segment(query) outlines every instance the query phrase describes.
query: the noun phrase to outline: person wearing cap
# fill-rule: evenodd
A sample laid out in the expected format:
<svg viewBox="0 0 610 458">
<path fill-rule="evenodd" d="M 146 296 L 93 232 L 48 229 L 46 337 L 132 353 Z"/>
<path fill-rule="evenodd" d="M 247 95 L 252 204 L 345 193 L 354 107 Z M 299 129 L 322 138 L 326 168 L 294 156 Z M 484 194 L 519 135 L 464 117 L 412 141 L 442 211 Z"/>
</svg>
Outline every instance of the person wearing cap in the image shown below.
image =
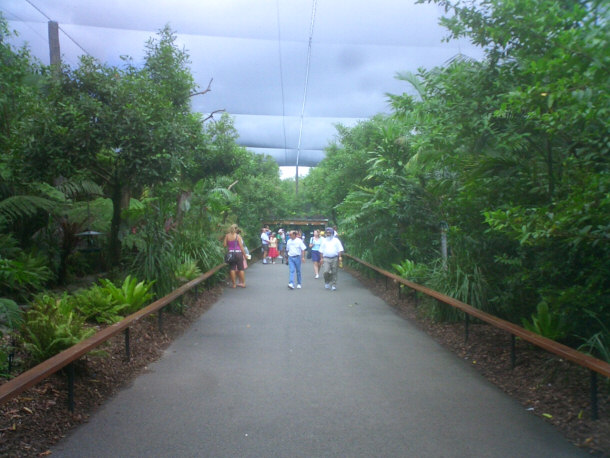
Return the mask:
<svg viewBox="0 0 610 458">
<path fill-rule="evenodd" d="M 297 231 L 293 230 L 290 233 L 290 238 L 287 242 L 286 247 L 288 257 L 289 273 L 289 282 L 288 286 L 290 289 L 294 289 L 295 272 L 296 273 L 297 289 L 301 289 L 301 283 L 302 279 L 301 272 L 301 265 L 305 258 L 306 247 L 301 238 L 297 236 Z"/>
<path fill-rule="evenodd" d="M 325 288 L 334 291 L 336 290 L 336 286 L 338 274 L 339 263 L 342 259 L 342 254 L 344 250 L 343 246 L 338 237 L 335 237 L 335 230 L 331 227 L 327 227 L 325 231 L 325 237 L 320 244 L 319 250 L 322 256 L 322 261 L 323 275 L 325 282 Z"/>
</svg>

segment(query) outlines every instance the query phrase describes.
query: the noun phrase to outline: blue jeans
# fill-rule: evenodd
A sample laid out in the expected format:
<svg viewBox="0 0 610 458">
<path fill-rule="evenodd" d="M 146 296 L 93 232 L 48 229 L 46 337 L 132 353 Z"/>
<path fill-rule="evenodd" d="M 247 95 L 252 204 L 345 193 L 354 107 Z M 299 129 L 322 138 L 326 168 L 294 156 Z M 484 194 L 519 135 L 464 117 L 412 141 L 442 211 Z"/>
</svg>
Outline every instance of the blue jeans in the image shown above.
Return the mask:
<svg viewBox="0 0 610 458">
<path fill-rule="evenodd" d="M 297 256 L 289 256 L 289 283 L 294 283 L 294 276 L 296 271 L 297 279 L 297 284 L 301 284 L 302 277 L 301 276 L 301 255 Z"/>
</svg>

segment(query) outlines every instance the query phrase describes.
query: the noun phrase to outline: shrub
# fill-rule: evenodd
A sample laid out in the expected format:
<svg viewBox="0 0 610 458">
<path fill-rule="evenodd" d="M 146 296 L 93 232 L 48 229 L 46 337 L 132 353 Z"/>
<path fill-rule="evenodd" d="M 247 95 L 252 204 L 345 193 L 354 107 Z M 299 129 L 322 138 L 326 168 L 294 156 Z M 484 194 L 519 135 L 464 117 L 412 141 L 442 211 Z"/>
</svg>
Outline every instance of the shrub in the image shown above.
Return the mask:
<svg viewBox="0 0 610 458">
<path fill-rule="evenodd" d="M 126 306 L 120 309 L 126 316 L 137 311 L 147 304 L 147 303 L 153 296 L 151 289 L 155 282 L 146 282 L 144 281 L 138 282 L 136 278 L 129 275 L 125 278 L 121 287 L 118 287 L 108 279 L 101 279 L 100 282 L 102 288 L 111 298 L 116 304 Z"/>
<path fill-rule="evenodd" d="M 26 312 L 21 332 L 21 339 L 25 349 L 29 354 L 32 365 L 39 363 L 82 341 L 95 333 L 95 329 L 85 327 L 85 318 L 77 312 L 64 292 L 64 296 L 56 296 L 48 294 L 37 295 L 32 302 L 30 310 Z"/>
<path fill-rule="evenodd" d="M 565 321 L 559 314 L 551 312 L 546 302 L 541 302 L 537 307 L 537 313 L 531 315 L 531 322 L 524 318 L 522 320 L 523 327 L 526 329 L 553 340 L 560 340 L 566 336 L 566 326 Z"/>
<path fill-rule="evenodd" d="M 99 285 L 95 285 L 88 289 L 76 291 L 71 299 L 74 303 L 74 307 L 84 316 L 87 321 L 94 321 L 98 323 L 111 324 L 120 321 L 125 313 L 130 304 L 126 303 L 118 303 L 112 296 L 107 289 Z"/>
</svg>

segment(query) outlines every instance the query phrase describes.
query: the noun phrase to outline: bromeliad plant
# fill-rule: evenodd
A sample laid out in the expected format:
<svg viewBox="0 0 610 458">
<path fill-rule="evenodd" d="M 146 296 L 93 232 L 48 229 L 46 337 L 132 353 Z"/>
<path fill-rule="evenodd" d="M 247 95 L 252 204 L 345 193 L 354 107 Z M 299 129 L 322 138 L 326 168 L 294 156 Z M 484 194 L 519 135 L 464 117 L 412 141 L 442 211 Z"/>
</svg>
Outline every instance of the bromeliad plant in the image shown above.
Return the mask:
<svg viewBox="0 0 610 458">
<path fill-rule="evenodd" d="M 128 275 L 121 286 L 117 287 L 113 282 L 107 279 L 101 279 L 100 283 L 102 287 L 116 304 L 123 305 L 127 305 L 121 309 L 122 314 L 127 315 L 135 312 L 141 309 L 153 296 L 151 289 L 155 281 L 149 282 L 142 281 L 138 282 L 136 278 Z"/>
<path fill-rule="evenodd" d="M 189 256 L 185 255 L 183 260 L 179 264 L 175 273 L 175 277 L 177 281 L 181 284 L 185 283 L 198 277 L 202 274 L 201 269 L 197 266 L 197 261 L 193 259 Z"/>
<path fill-rule="evenodd" d="M 559 341 L 567 335 L 567 327 L 564 318 L 556 313 L 552 312 L 546 302 L 540 302 L 537 307 L 537 313 L 531 315 L 531 322 L 524 318 L 522 320 L 523 327 L 528 330 L 536 333 L 553 340 Z"/>
</svg>

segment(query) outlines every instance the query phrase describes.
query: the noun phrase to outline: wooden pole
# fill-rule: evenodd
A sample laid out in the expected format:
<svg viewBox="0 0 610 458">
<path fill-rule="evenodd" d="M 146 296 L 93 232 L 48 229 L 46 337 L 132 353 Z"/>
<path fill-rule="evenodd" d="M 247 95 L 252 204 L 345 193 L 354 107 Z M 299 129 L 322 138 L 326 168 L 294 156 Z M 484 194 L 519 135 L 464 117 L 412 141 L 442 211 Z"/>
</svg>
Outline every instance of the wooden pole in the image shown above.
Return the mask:
<svg viewBox="0 0 610 458">
<path fill-rule="evenodd" d="M 50 53 L 50 62 L 51 66 L 58 68 L 61 66 L 60 47 L 58 29 L 58 23 L 55 21 L 49 21 L 48 24 L 49 49 Z"/>
</svg>

